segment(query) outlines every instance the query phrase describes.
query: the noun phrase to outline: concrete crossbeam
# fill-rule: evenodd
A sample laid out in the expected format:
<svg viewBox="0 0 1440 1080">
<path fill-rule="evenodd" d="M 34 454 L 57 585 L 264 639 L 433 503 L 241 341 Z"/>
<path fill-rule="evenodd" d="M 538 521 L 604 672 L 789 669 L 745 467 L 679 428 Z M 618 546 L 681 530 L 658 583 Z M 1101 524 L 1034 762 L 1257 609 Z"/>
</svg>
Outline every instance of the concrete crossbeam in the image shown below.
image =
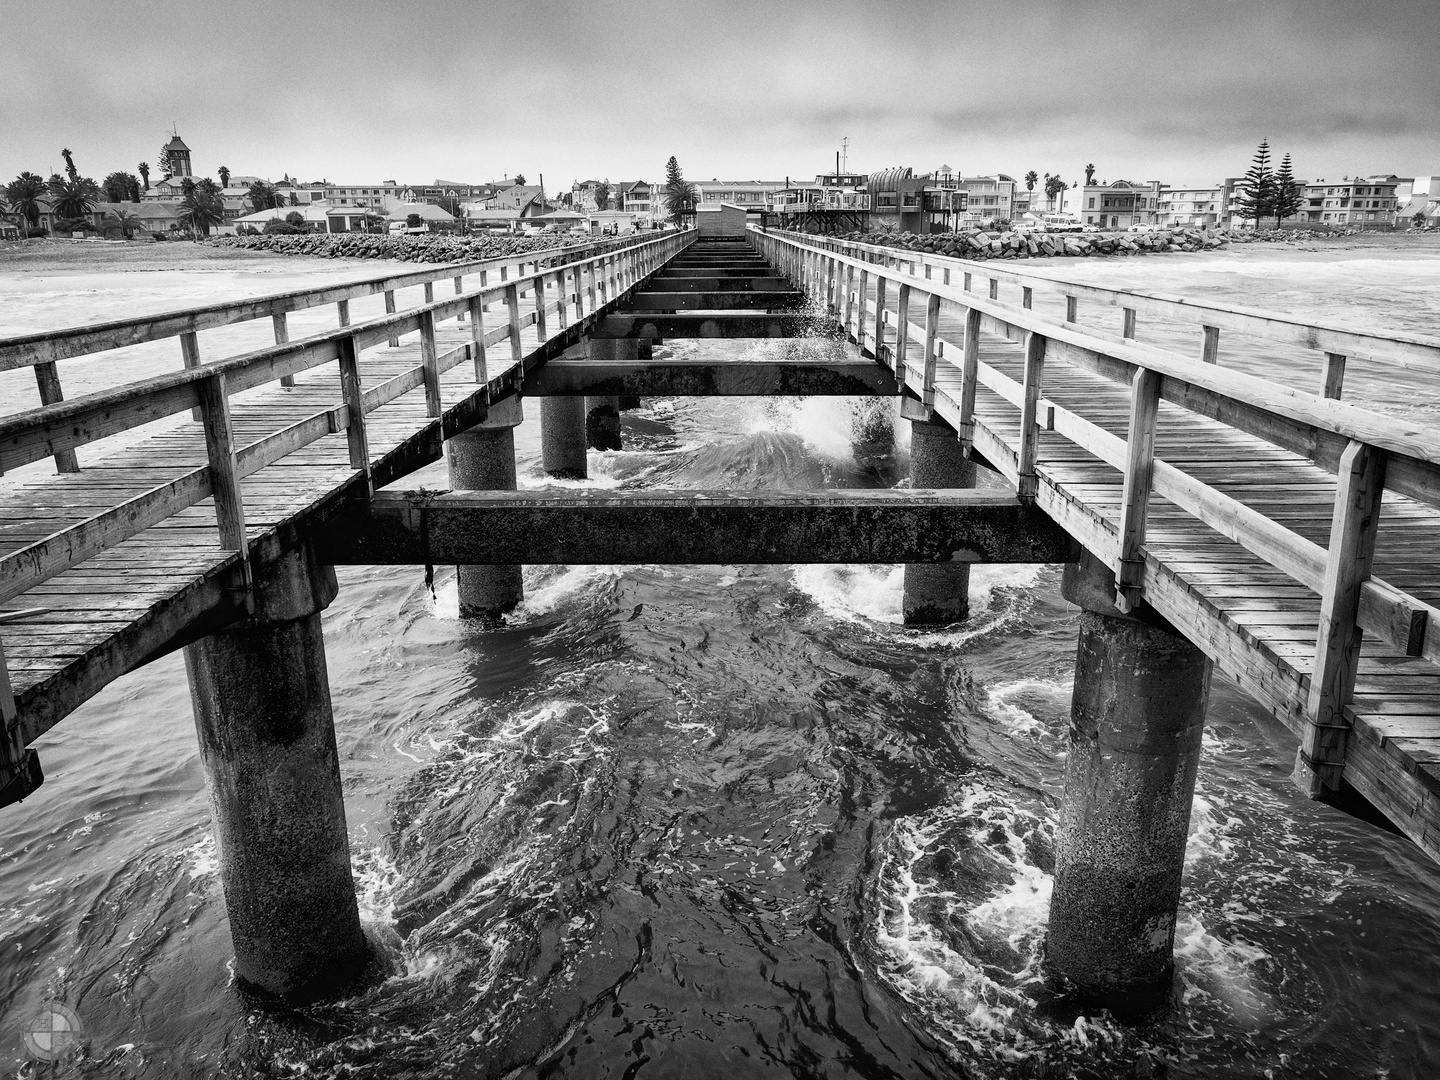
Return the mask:
<svg viewBox="0 0 1440 1080">
<path fill-rule="evenodd" d="M 812 362 L 734 361 L 719 363 L 699 360 L 632 362 L 585 360 L 554 360 L 528 372 L 522 391 L 524 397 L 626 395 L 655 396 L 754 396 L 777 395 L 818 396 L 897 396 L 901 391 L 891 372 L 873 361 Z"/>
<path fill-rule="evenodd" d="M 472 564 L 495 563 L 560 564 L 613 563 L 686 565 L 893 562 L 1053 563 L 1076 558 L 1076 544 L 1048 516 L 1010 496 L 968 491 L 881 490 L 722 493 L 686 491 L 608 492 L 543 491 L 507 492 L 379 492 L 371 503 L 354 506 L 316 530 L 315 539 L 330 564 Z"/>
<path fill-rule="evenodd" d="M 675 276 L 667 271 L 648 280 L 646 288 L 673 293 L 684 292 L 698 292 L 747 291 L 794 292 L 794 286 L 784 278 L 776 276 L 730 277 L 722 278 L 714 275 L 700 276 Z"/>
<path fill-rule="evenodd" d="M 603 316 L 592 329 L 591 336 L 601 338 L 660 338 L 665 340 L 680 338 L 780 338 L 805 336 L 813 327 L 813 322 L 799 313 L 789 312 L 769 313 L 733 312 L 689 314 L 619 312 Z"/>
<path fill-rule="evenodd" d="M 632 295 L 624 306 L 637 311 L 724 310 L 760 310 L 802 307 L 806 298 L 799 292 L 739 290 L 713 291 L 660 291 L 649 289 Z"/>
</svg>

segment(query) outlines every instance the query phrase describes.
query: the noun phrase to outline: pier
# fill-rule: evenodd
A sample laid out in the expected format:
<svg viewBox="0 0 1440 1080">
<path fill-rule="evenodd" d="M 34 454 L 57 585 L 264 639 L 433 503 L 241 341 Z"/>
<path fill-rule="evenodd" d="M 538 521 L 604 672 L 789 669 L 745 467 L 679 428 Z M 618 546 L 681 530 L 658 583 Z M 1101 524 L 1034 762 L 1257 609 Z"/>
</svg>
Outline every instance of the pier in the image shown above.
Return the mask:
<svg viewBox="0 0 1440 1080">
<path fill-rule="evenodd" d="M 1440 345 L 1165 296 L 1076 285 L 1043 274 L 754 227 L 734 236 L 688 231 L 397 275 L 233 304 L 0 340 L 0 369 L 33 368 L 43 405 L 0 419 L 0 473 L 52 459 L 56 473 L 0 492 L 0 805 L 40 794 L 44 766 L 30 745 L 108 683 L 166 653 L 185 648 L 240 978 L 258 991 L 297 1001 L 322 996 L 362 979 L 367 960 L 350 871 L 319 614 L 334 597 L 337 564 L 460 565 L 462 611 L 493 617 L 517 602 L 525 563 L 906 563 L 906 620 L 920 626 L 964 619 L 971 563 L 1065 563 L 1064 596 L 1083 610 L 1048 950 L 1057 973 L 1121 1012 L 1168 986 L 1180 872 L 1211 670 L 1218 667 L 1296 735 L 1295 780 L 1309 796 L 1404 836 L 1440 860 L 1440 432 L 1345 401 L 1346 369 L 1440 369 Z M 529 397 L 542 416 L 547 472 L 584 475 L 587 447 L 619 439 L 618 405 L 628 395 L 776 395 L 888 396 L 913 427 L 912 488 L 878 491 L 753 492 L 516 490 L 511 434 Z M 844 360 L 696 362 L 653 358 L 653 343 L 675 338 L 765 339 L 843 334 Z M 175 340 L 175 372 L 66 401 L 57 363 L 142 342 Z M 1225 335 L 1235 333 L 1305 348 L 1314 359 L 1312 390 L 1284 386 L 1224 366 Z M 204 331 L 254 319 L 272 321 L 275 344 L 240 356 L 211 355 Z M 286 312 L 334 304 L 335 328 L 290 341 Z M 1145 341 L 1150 317 L 1193 327 L 1191 352 Z M 405 477 L 446 457 L 453 491 L 406 490 Z M 352 324 L 349 300 L 384 293 L 388 315 Z M 167 426 L 108 451 L 104 442 L 160 421 Z M 982 468 L 1006 485 L 975 487 Z"/>
</svg>

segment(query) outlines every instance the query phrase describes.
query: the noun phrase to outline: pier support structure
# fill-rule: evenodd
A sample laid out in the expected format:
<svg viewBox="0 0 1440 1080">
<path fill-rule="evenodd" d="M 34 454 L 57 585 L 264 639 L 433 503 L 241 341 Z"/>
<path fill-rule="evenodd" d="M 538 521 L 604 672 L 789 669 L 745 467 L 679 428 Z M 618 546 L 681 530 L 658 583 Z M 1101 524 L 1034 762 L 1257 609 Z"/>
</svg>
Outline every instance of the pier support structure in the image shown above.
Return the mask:
<svg viewBox="0 0 1440 1080">
<path fill-rule="evenodd" d="M 1047 942 L 1048 963 L 1088 997 L 1117 1013 L 1134 1015 L 1152 1010 L 1166 1002 L 1174 968 L 1172 954 L 1180 887 L 1211 669 L 1206 655 L 1157 617 L 1131 618 L 1114 608 L 1115 582 L 1109 569 L 1086 553 L 1079 564 L 1067 565 L 1062 588 L 1066 598 L 1082 608 L 1072 704 L 1068 760 L 1057 836 L 1055 876 Z"/>
<path fill-rule="evenodd" d="M 586 430 L 586 398 L 578 397 L 545 397 L 541 403 L 542 467 L 548 476 L 566 479 L 584 479 L 588 476 Z"/>
<path fill-rule="evenodd" d="M 969 564 L 964 562 L 905 564 L 902 607 L 904 624 L 908 626 L 927 626 L 944 625 L 965 620 L 969 614 Z M 976 464 L 964 457 L 956 431 L 938 417 L 922 418 L 907 411 L 911 426 L 911 484 L 914 489 L 945 488 L 973 489 L 976 483 Z"/>
<path fill-rule="evenodd" d="M 234 949 L 236 976 L 252 990 L 294 1001 L 312 1000 L 342 991 L 361 975 L 371 956 L 361 929 L 352 874 L 320 616 L 337 592 L 333 568 L 318 566 L 307 547 L 289 553 L 256 579 L 254 615 L 184 649 L 201 755 L 209 783 L 223 886 Z"/>
<path fill-rule="evenodd" d="M 586 397 L 585 408 L 586 441 L 589 447 L 600 451 L 621 449 L 620 409 L 623 403 L 618 396 Z M 651 357 L 651 341 L 647 339 L 618 339 L 590 338 L 585 343 L 586 360 L 616 363 L 638 363 Z M 638 405 L 637 401 L 629 407 Z"/>
<path fill-rule="evenodd" d="M 514 430 L 523 420 L 523 406 L 519 396 L 512 396 L 492 405 L 485 420 L 447 440 L 446 451 L 450 487 L 458 491 L 513 491 L 517 489 Z M 457 587 L 460 613 L 463 617 L 493 619 L 513 609 L 524 598 L 522 567 L 516 564 L 496 565 L 462 565 L 457 567 Z"/>
</svg>

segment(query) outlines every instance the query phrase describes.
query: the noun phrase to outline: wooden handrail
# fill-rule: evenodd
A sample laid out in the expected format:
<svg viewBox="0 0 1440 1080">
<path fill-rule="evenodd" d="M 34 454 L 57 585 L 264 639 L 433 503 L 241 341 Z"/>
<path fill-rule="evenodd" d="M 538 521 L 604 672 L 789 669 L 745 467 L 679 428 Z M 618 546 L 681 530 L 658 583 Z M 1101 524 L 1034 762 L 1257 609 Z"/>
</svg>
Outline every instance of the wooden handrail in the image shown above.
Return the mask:
<svg viewBox="0 0 1440 1080">
<path fill-rule="evenodd" d="M 41 364 L 268 317 L 277 319 L 277 331 L 286 313 L 334 303 L 347 303 L 350 299 L 385 293 L 392 302 L 394 290 L 432 283 L 442 278 L 475 273 L 521 261 L 528 262 L 570 254 L 576 248 L 556 247 L 491 259 L 445 264 L 425 269 L 223 303 L 63 329 L 0 338 L 0 371 Z M 610 240 L 578 247 L 607 250 L 634 240 Z M 647 243 L 677 234 L 668 233 L 642 242 Z"/>
<path fill-rule="evenodd" d="M 831 251 L 848 248 L 935 266 L 955 268 L 1032 289 L 1038 284 L 1074 300 L 1082 299 L 1209 328 L 1212 342 L 1220 328 L 1348 357 L 1391 362 L 1403 367 L 1433 372 L 1440 371 L 1440 341 L 1402 333 L 1374 334 L 1321 323 L 1313 323 L 1291 316 L 1241 306 L 1202 303 L 1174 294 L 1101 287 L 1079 283 L 1031 270 L 1021 271 L 998 268 L 992 263 L 922 252 L 899 252 L 876 245 L 772 231 L 761 235 L 783 236 L 792 242 L 802 237 Z M 1068 321 L 1074 321 L 1073 309 Z"/>
<path fill-rule="evenodd" d="M 437 321 L 460 314 L 474 301 L 483 303 L 508 298 L 517 290 L 518 281 L 491 285 L 415 308 L 227 358 L 6 416 L 0 418 L 0 473 L 199 405 L 195 384 L 217 371 L 227 374 L 230 393 L 250 388 L 339 359 L 340 342 L 353 337 L 360 352 L 391 337 L 420 331 L 422 314 L 428 313 Z M 487 346 L 508 335 L 514 339 L 515 358 L 519 360 L 519 331 L 533 322 L 534 312 L 528 320 L 515 319 L 497 335 L 487 335 Z M 638 252 L 687 234 L 670 233 L 640 242 L 629 249 Z M 580 259 L 567 267 L 597 264 L 611 257 L 608 253 Z"/>
<path fill-rule="evenodd" d="M 58 448 L 78 445 L 193 408 L 201 411 L 210 463 L 0 559 L 0 603 L 215 494 L 221 545 L 245 561 L 244 512 L 237 481 L 326 435 L 346 431 L 351 466 L 369 487 L 370 462 L 364 415 L 418 387 L 426 387 L 427 415 L 439 415 L 439 375 L 478 351 L 476 340 L 438 356 L 433 337 L 434 320 L 469 310 L 479 312 L 485 299 L 503 293 L 512 304 L 517 288 L 515 281 L 461 294 L 412 310 L 158 377 L 0 419 L 0 460 L 9 465 L 48 456 Z M 228 396 L 294 372 L 338 359 L 341 370 L 341 402 L 236 451 L 230 431 Z M 359 380 L 359 354 L 394 333 L 417 331 L 423 335 L 421 363 L 366 391 Z M 670 233 L 626 248 L 638 266 L 649 266 L 658 253 L 654 245 L 684 244 L 694 235 Z M 517 393 L 523 373 L 513 369 L 477 386 L 489 402 Z M 477 328 L 487 345 L 511 336 L 520 358 L 519 330 L 536 322 L 536 312 L 487 333 Z M 605 254 L 575 261 L 567 267 L 597 269 L 613 256 Z M 547 306 L 558 314 L 569 297 L 563 295 Z M 485 372 L 477 355 L 477 376 Z"/>
<path fill-rule="evenodd" d="M 1396 433 L 1393 421 L 1348 404 L 1289 389 L 1133 342 L 1100 340 L 1068 323 L 1060 324 L 912 273 L 886 273 L 867 260 L 836 254 L 851 270 L 860 269 L 861 292 L 844 298 L 847 313 L 858 303 L 860 316 L 844 328 L 893 367 L 900 361 L 884 344 L 884 328 L 892 323 L 884 299 L 888 282 L 925 292 L 967 312 L 963 347 L 939 340 L 936 350 L 947 357 L 959 352 L 962 382 L 956 431 L 967 450 L 983 431 L 983 451 L 1025 497 L 1036 498 L 1035 441 L 1042 423 L 1121 472 L 1124 482 L 1120 525 L 1097 530 L 1074 521 L 1077 537 L 1117 572 L 1120 605 L 1127 610 L 1140 600 L 1145 578 L 1145 508 L 1153 491 L 1324 597 L 1334 591 L 1326 568 L 1334 554 L 1153 455 L 1155 406 L 1163 398 L 1306 455 L 1335 472 L 1361 445 L 1386 458 L 1385 486 L 1440 507 L 1440 431 L 1422 427 Z M 1343 604 L 1351 623 L 1391 643 L 1406 654 L 1440 662 L 1440 611 L 1380 580 L 1360 574 Z M 1046 351 L 1133 387 L 1129 442 L 1039 395 L 1040 372 Z M 973 418 L 976 385 L 984 385 L 1022 412 L 1022 426 L 1014 450 Z M 1004 337 L 1027 336 L 1025 380 L 1022 384 L 977 359 L 976 348 L 980 328 Z M 810 243 L 757 231 L 759 247 L 804 274 L 804 259 L 793 258 Z M 864 287 L 870 275 L 877 278 L 877 310 L 868 314 Z M 1342 692 L 1331 707 L 1332 712 L 1346 704 Z M 1341 446 L 1332 459 L 1327 439 Z"/>
</svg>

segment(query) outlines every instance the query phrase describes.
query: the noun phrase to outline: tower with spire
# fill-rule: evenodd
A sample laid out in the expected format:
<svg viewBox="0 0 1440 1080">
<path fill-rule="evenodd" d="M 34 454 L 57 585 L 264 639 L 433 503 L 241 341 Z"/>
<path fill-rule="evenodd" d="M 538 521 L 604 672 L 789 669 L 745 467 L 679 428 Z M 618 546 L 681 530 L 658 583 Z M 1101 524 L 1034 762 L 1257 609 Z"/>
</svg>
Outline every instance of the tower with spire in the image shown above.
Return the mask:
<svg viewBox="0 0 1440 1080">
<path fill-rule="evenodd" d="M 193 176 L 191 164 L 190 150 L 178 135 L 178 131 L 172 125 L 172 138 L 164 148 L 165 159 L 168 163 L 170 176 L 180 178 Z"/>
</svg>

